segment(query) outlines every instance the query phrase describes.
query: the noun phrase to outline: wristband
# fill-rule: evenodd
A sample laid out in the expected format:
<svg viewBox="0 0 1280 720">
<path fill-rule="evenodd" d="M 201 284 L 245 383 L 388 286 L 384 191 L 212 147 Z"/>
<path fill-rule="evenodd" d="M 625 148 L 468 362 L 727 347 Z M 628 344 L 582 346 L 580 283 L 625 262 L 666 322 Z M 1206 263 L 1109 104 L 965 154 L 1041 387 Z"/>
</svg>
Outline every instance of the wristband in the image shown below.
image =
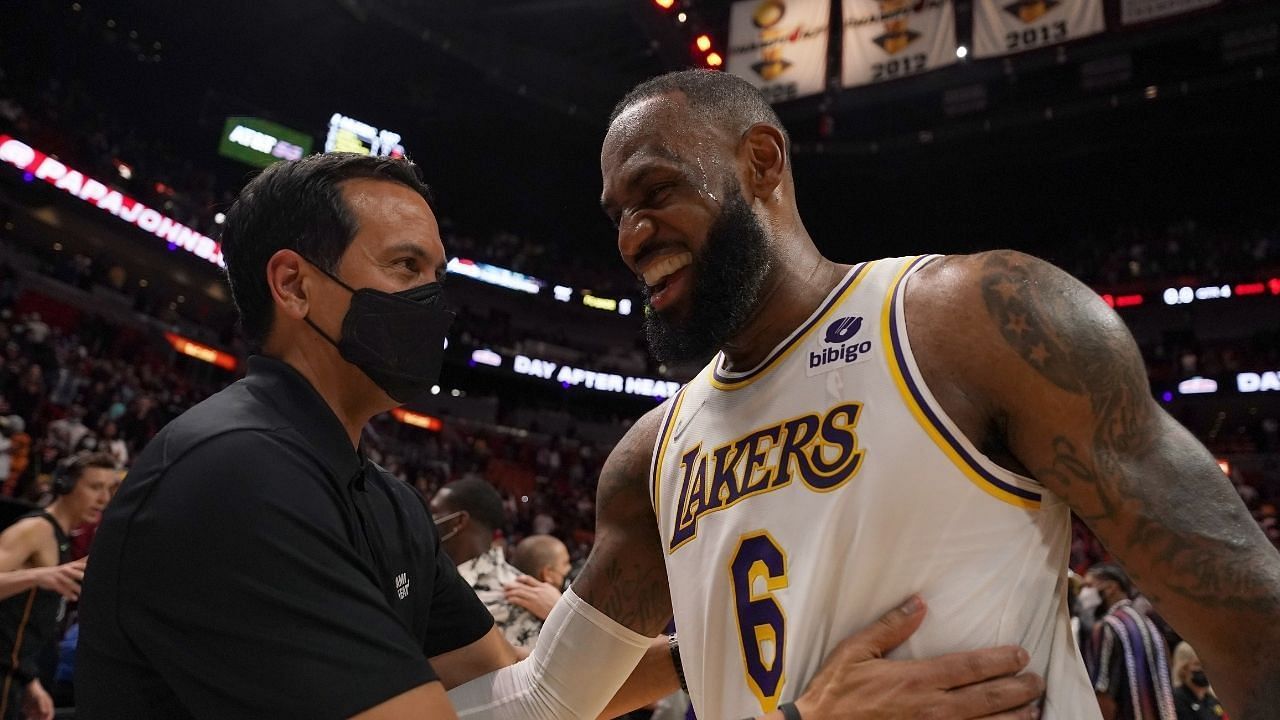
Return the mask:
<svg viewBox="0 0 1280 720">
<path fill-rule="evenodd" d="M 678 645 L 677 634 L 673 632 L 669 638 L 669 649 L 674 668 L 678 679 L 681 690 L 688 694 L 688 689 Z"/>
<path fill-rule="evenodd" d="M 786 720 L 802 720 L 801 714 L 793 703 L 788 702 L 779 706 L 778 709 Z"/>
</svg>

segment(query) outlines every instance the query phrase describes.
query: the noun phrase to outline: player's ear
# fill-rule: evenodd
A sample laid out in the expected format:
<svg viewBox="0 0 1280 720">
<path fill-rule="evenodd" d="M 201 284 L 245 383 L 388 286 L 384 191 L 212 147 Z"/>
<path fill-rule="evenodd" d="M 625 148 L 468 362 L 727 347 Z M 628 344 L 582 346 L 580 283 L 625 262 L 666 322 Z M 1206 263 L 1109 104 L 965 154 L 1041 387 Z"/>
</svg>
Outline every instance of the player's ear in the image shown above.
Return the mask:
<svg viewBox="0 0 1280 720">
<path fill-rule="evenodd" d="M 771 199 L 781 182 L 787 170 L 786 140 L 781 130 L 768 124 L 758 123 L 747 130 L 743 137 L 743 142 L 747 164 L 747 178 L 743 188 L 750 196 L 765 201 Z"/>
</svg>

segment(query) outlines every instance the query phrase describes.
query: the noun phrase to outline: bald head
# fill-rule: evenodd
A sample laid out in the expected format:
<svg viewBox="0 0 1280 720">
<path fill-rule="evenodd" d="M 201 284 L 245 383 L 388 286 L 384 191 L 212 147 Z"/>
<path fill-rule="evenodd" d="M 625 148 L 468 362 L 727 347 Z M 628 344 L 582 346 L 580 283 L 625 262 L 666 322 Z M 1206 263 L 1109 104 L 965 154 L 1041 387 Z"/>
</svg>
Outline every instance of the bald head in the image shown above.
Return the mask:
<svg viewBox="0 0 1280 720">
<path fill-rule="evenodd" d="M 533 535 L 522 540 L 515 549 L 511 563 L 523 573 L 561 588 L 571 567 L 568 549 L 559 539 L 548 535 Z"/>
</svg>

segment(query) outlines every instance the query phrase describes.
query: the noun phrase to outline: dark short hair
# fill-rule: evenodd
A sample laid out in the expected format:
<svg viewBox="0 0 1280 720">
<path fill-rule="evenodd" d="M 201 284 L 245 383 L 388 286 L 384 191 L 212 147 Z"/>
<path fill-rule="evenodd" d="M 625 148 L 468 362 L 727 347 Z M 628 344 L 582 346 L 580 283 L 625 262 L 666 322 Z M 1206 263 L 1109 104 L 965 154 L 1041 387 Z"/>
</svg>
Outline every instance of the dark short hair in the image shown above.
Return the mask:
<svg viewBox="0 0 1280 720">
<path fill-rule="evenodd" d="M 120 465 L 116 457 L 108 452 L 98 451 L 80 451 L 66 458 L 57 465 L 57 472 L 62 474 L 73 484 L 79 480 L 89 468 L 115 470 L 120 470 Z"/>
<path fill-rule="evenodd" d="M 417 166 L 409 160 L 345 153 L 329 153 L 273 164 L 257 176 L 244 188 L 227 212 L 220 239 L 228 280 L 246 341 L 257 348 L 265 342 L 273 324 L 274 306 L 266 275 L 266 264 L 277 251 L 291 248 L 326 271 L 334 272 L 340 260 L 358 230 L 356 219 L 342 196 L 341 184 L 353 179 L 378 179 L 398 183 L 418 192 L 434 210 L 432 194 L 421 178 Z"/>
<path fill-rule="evenodd" d="M 784 141 L 784 152 L 790 155 L 790 138 L 779 117 L 758 89 L 745 80 L 730 73 L 698 69 L 671 72 L 649 79 L 636 86 L 617 103 L 608 119 L 610 125 L 631 106 L 647 99 L 679 92 L 686 97 L 690 111 L 707 124 L 724 129 L 735 135 L 740 135 L 755 124 L 763 123 L 778 129 L 782 134 Z"/>
<path fill-rule="evenodd" d="M 485 480 L 473 477 L 454 481 L 444 485 L 442 489 L 450 492 L 446 502 L 455 511 L 466 511 L 475 522 L 491 530 L 501 529 L 505 524 L 505 514 L 502 498 L 494 487 Z"/>
<path fill-rule="evenodd" d="M 1086 573 L 1117 583 L 1126 597 L 1132 597 L 1132 583 L 1127 573 L 1119 565 L 1108 563 L 1091 566 Z"/>
</svg>

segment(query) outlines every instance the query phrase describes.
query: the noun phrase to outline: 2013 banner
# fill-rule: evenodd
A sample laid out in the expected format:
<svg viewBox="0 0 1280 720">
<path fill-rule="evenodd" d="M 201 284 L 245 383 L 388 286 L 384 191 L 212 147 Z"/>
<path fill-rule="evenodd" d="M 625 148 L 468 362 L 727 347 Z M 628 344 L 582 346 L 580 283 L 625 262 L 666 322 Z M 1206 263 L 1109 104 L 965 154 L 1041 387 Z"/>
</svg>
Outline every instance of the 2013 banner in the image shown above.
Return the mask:
<svg viewBox="0 0 1280 720">
<path fill-rule="evenodd" d="M 1105 29 L 1102 0 L 974 0 L 974 56 L 981 58 L 1001 56 L 1054 45 L 1099 33 Z"/>
<path fill-rule="evenodd" d="M 726 67 L 728 71 L 751 82 L 773 103 L 820 93 L 824 90 L 829 25 L 830 1 L 826 0 L 744 0 L 731 7 L 728 59 Z"/>
<path fill-rule="evenodd" d="M 951 0 L 843 0 L 843 20 L 844 24 L 842 78 L 844 88 L 909 76 L 955 63 L 957 47 L 954 10 Z"/>
</svg>

